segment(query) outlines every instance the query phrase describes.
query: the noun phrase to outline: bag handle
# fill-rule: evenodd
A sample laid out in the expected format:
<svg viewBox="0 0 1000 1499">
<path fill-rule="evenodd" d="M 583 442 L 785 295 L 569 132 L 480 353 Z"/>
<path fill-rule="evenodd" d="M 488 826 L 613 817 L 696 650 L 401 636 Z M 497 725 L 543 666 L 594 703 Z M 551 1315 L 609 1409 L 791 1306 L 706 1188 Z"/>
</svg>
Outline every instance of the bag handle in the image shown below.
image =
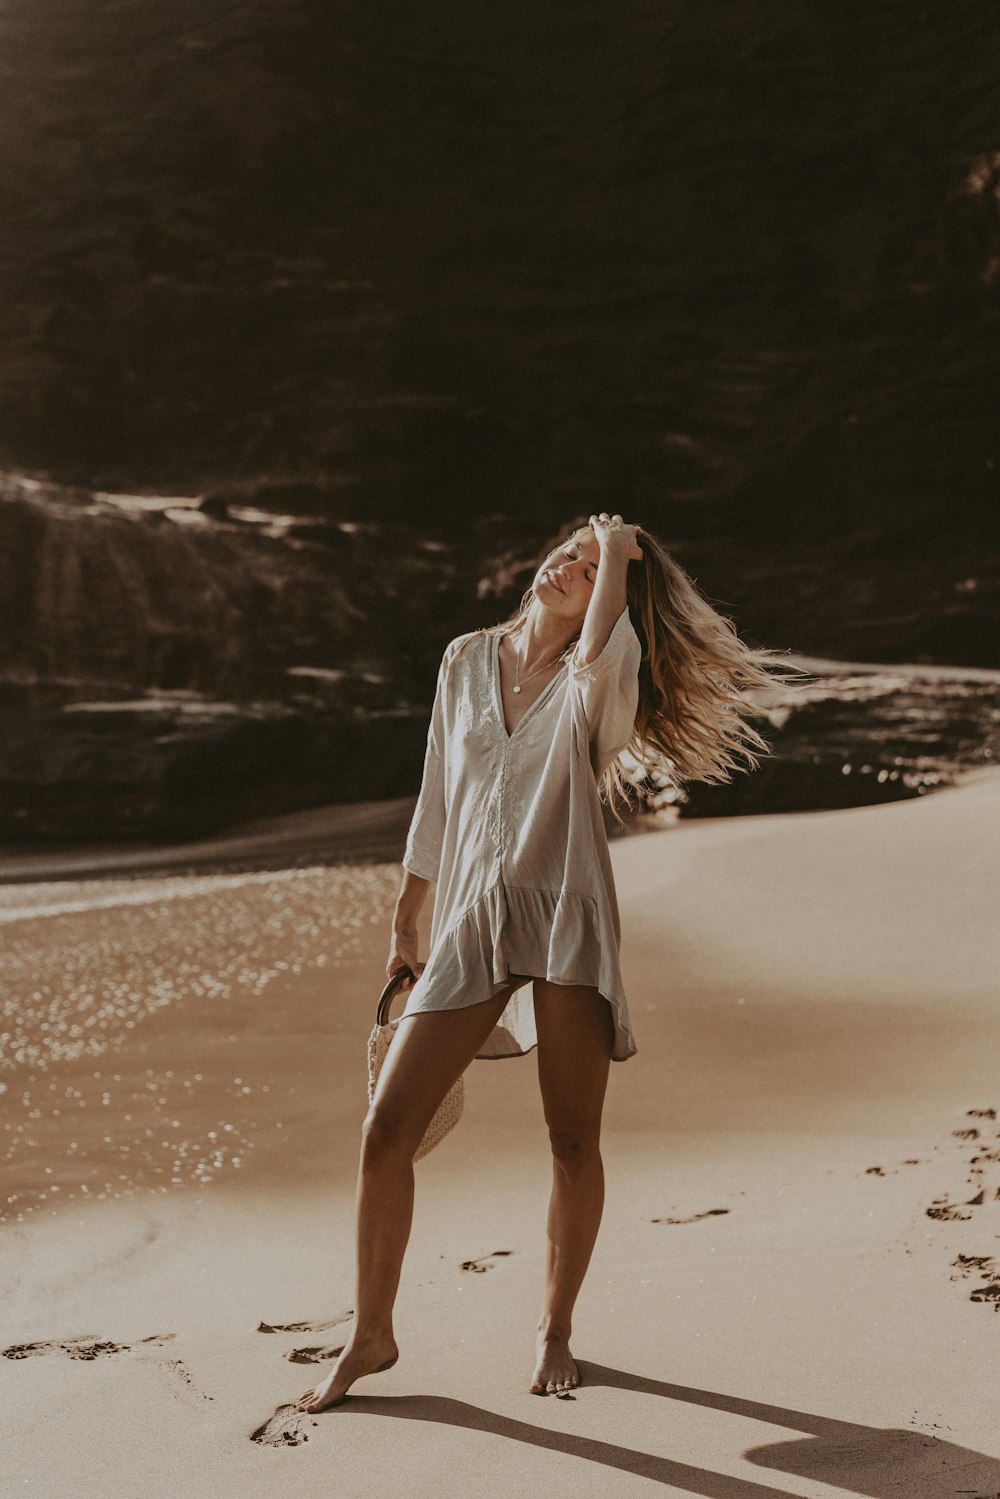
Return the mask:
<svg viewBox="0 0 1000 1499">
<path fill-rule="evenodd" d="M 408 980 L 415 983 L 415 976 L 408 966 L 404 965 L 396 971 L 388 981 L 379 997 L 376 1016 L 376 1025 L 381 1026 L 386 1024 L 392 1001 L 402 986 Z"/>
</svg>

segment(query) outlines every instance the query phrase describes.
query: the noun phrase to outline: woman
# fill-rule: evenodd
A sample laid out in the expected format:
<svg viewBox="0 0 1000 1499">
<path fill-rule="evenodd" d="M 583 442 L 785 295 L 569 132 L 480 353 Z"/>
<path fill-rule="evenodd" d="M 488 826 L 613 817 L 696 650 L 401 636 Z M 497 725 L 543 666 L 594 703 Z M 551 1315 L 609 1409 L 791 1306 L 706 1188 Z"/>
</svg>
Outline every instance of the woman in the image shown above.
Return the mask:
<svg viewBox="0 0 1000 1499">
<path fill-rule="evenodd" d="M 766 744 L 745 719 L 744 688 L 771 682 L 772 653 L 747 648 L 653 536 L 604 512 L 547 556 L 515 616 L 498 626 L 461 637 L 447 646 L 439 674 L 421 790 L 408 837 L 387 973 L 406 967 L 416 976 L 364 1125 L 357 1205 L 357 1294 L 350 1338 L 331 1373 L 297 1402 L 303 1411 L 316 1412 L 339 1403 L 355 1380 L 396 1362 L 392 1312 L 412 1216 L 414 1152 L 444 1096 L 474 1057 L 517 1056 L 537 1044 L 540 1085 L 554 1162 L 544 1295 L 531 1392 L 564 1396 L 580 1383 L 570 1346 L 572 1312 L 596 1239 L 604 1199 L 599 1127 L 610 1064 L 636 1051 L 619 966 L 619 922 L 600 800 L 623 786 L 617 759 L 624 749 L 669 765 L 672 779 L 728 780 L 733 769 L 753 768 Z M 416 921 L 431 882 L 437 885 L 428 963 L 418 962 Z"/>
</svg>

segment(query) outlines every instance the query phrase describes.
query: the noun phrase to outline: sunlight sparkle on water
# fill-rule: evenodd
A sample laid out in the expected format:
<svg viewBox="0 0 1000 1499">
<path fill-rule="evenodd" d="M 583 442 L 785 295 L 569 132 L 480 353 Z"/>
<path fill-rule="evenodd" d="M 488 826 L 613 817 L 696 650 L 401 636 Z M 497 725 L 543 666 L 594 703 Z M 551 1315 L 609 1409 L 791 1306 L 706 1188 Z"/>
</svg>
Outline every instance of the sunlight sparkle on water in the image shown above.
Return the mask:
<svg viewBox="0 0 1000 1499">
<path fill-rule="evenodd" d="M 241 1166 L 254 1146 L 241 1118 L 267 1086 L 246 1075 L 246 1064 L 222 1087 L 208 1070 L 175 1075 L 175 1069 L 103 1072 L 92 1065 L 107 1054 L 128 1060 L 149 1021 L 161 1011 L 192 1016 L 194 1026 L 205 1026 L 206 1009 L 219 1015 L 212 1034 L 234 1042 L 233 1022 L 261 1003 L 270 987 L 344 961 L 359 949 L 361 934 L 375 922 L 387 925 L 398 882 L 396 866 L 364 867 L 0 887 L 0 921 L 5 927 L 0 1005 L 0 1089 L 10 1093 L 2 1125 L 7 1217 L 50 1203 L 53 1192 L 104 1199 L 191 1182 L 205 1183 Z M 206 1108 L 226 1109 L 210 1129 L 189 1127 L 187 1120 L 205 1121 Z M 108 1132 L 94 1135 L 85 1125 L 99 1110 Z M 90 1135 L 85 1173 L 78 1138 L 83 1131 Z"/>
</svg>

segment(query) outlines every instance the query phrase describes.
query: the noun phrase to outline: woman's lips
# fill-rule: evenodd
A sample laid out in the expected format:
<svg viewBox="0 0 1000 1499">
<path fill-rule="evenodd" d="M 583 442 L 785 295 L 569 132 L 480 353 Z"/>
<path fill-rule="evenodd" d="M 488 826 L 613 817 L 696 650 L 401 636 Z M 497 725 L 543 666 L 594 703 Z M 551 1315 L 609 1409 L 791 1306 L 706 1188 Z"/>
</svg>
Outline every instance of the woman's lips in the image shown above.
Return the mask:
<svg viewBox="0 0 1000 1499">
<path fill-rule="evenodd" d="M 550 583 L 554 587 L 561 593 L 565 593 L 564 589 L 555 578 L 551 571 L 547 569 L 543 575 Z"/>
</svg>

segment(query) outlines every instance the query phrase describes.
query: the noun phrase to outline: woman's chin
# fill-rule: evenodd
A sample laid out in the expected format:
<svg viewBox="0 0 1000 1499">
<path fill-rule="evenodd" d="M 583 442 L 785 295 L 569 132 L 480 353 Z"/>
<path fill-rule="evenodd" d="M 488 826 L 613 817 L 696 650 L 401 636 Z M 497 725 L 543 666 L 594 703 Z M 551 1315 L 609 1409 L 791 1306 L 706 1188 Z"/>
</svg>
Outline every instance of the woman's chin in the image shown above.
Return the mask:
<svg viewBox="0 0 1000 1499">
<path fill-rule="evenodd" d="M 539 578 L 534 585 L 534 593 L 538 602 L 560 613 L 567 613 L 567 600 L 565 595 L 556 585 L 545 578 Z"/>
</svg>

